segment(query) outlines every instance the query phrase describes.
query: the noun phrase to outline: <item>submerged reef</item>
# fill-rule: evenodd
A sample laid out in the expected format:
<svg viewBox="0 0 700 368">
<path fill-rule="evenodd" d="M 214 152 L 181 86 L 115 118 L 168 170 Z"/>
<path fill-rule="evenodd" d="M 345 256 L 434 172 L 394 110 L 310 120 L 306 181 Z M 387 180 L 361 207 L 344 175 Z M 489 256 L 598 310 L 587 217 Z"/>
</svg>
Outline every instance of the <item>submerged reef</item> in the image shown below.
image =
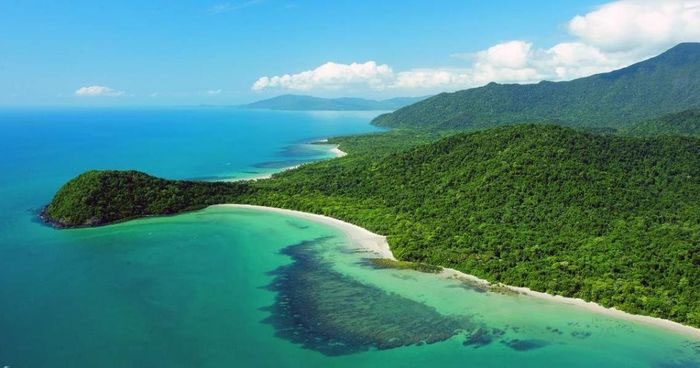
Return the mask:
<svg viewBox="0 0 700 368">
<path fill-rule="evenodd" d="M 445 340 L 462 333 L 471 333 L 479 328 L 468 318 L 442 315 L 433 308 L 417 302 L 363 283 L 333 270 L 327 262 L 322 260 L 314 249 L 329 238 L 321 238 L 286 247 L 282 252 L 294 261 L 273 271 L 274 281 L 267 288 L 277 293 L 274 304 L 266 309 L 272 314 L 264 321 L 275 327 L 277 336 L 330 356 L 349 354 L 374 349 L 387 349 L 410 345 L 429 344 Z"/>
</svg>

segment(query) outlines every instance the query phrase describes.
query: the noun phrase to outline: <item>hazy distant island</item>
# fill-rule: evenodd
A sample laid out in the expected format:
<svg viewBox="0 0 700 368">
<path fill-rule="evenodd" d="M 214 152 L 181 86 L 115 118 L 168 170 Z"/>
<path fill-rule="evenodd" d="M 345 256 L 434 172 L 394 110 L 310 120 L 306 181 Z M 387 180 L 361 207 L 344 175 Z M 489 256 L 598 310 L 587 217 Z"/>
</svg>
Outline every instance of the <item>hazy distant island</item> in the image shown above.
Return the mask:
<svg viewBox="0 0 700 368">
<path fill-rule="evenodd" d="M 232 183 L 216 183 L 164 180 L 135 171 L 90 171 L 64 184 L 43 213 L 47 220 L 62 227 L 93 226 L 144 216 L 176 213 L 217 203 L 240 203 L 299 210 L 338 218 L 386 236 L 393 253 L 399 260 L 453 268 L 488 280 L 593 301 L 629 312 L 664 318 L 700 328 L 700 138 L 698 132 L 700 101 L 700 44 L 682 44 L 658 56 L 622 69 L 568 82 L 544 82 L 533 85 L 489 85 L 468 90 L 437 95 L 378 118 L 373 123 L 395 129 L 383 133 L 330 139 L 348 156 L 312 164 L 274 175 L 272 179 Z"/>
<path fill-rule="evenodd" d="M 427 96 L 417 97 L 400 97 L 383 100 L 373 100 L 369 99 L 344 97 L 340 98 L 325 98 L 302 95 L 287 94 L 259 101 L 241 106 L 246 108 L 255 109 L 283 110 L 292 111 L 391 111 L 409 105 L 427 98 Z"/>
</svg>

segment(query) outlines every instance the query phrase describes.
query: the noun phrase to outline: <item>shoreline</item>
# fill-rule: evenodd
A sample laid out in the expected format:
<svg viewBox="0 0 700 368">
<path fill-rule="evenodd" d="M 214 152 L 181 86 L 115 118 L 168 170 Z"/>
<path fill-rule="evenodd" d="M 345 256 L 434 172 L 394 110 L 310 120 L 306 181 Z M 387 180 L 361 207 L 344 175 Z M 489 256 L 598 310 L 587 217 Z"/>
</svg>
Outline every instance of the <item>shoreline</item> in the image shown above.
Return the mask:
<svg viewBox="0 0 700 368">
<path fill-rule="evenodd" d="M 219 204 L 211 207 L 220 207 L 252 209 L 288 215 L 312 221 L 331 226 L 342 231 L 356 248 L 362 250 L 370 252 L 382 258 L 396 259 L 391 251 L 385 236 L 376 234 L 359 226 L 330 217 L 306 212 L 270 207 L 240 204 Z M 670 331 L 700 339 L 700 329 L 662 318 L 633 314 L 613 308 L 608 308 L 594 302 L 588 302 L 582 299 L 549 294 L 532 290 L 528 288 L 505 285 L 501 285 L 507 289 L 518 294 L 549 301 L 569 305 L 595 313 L 665 329 Z M 454 269 L 444 267 L 438 275 L 442 277 L 454 279 L 464 279 L 487 286 L 494 285 L 488 281 L 462 272 Z"/>
<path fill-rule="evenodd" d="M 330 226 L 343 232 L 353 244 L 358 245 L 356 248 L 370 252 L 381 258 L 386 258 L 395 259 L 389 248 L 385 237 L 371 232 L 359 226 L 330 217 L 306 212 L 279 208 L 242 204 L 218 204 L 210 207 L 221 207 L 257 210 L 282 214 L 304 219 Z"/>
<path fill-rule="evenodd" d="M 338 158 L 343 157 L 347 155 L 347 153 L 341 150 L 340 150 L 338 145 L 337 145 L 329 151 L 335 154 L 335 158 Z"/>
<path fill-rule="evenodd" d="M 279 170 L 263 174 L 247 176 L 239 178 L 229 178 L 217 180 L 214 181 L 221 182 L 226 182 L 249 181 L 254 181 L 266 179 L 270 179 L 274 174 L 296 169 L 308 163 L 302 163 L 297 165 L 286 167 Z M 335 146 L 327 151 L 331 153 L 335 156 L 330 158 L 329 159 L 344 157 L 347 153 L 339 149 L 339 145 L 333 145 Z M 318 161 L 310 161 L 309 163 L 316 162 Z"/>
</svg>

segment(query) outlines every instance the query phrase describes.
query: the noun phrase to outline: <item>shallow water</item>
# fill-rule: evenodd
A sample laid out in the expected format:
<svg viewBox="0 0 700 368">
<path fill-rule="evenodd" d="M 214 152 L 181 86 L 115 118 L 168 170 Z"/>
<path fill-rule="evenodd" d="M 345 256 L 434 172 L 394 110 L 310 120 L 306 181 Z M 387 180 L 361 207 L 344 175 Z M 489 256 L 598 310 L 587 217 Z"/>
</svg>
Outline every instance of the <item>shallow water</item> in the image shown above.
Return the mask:
<svg viewBox="0 0 700 368">
<path fill-rule="evenodd" d="M 0 112 L 2 162 L 0 233 L 0 367 L 145 366 L 202 367 L 363 366 L 410 367 L 414 366 L 475 367 L 529 366 L 612 367 L 700 367 L 700 341 L 665 330 L 596 314 L 579 308 L 528 297 L 486 293 L 463 282 L 407 270 L 375 269 L 364 261 L 369 255 L 352 249 L 342 232 L 322 224 L 274 213 L 218 207 L 172 217 L 144 219 L 102 228 L 58 231 L 36 223 L 34 210 L 47 201 L 60 183 L 85 168 L 135 168 L 171 178 L 223 178 L 278 165 L 326 157 L 322 151 L 307 155 L 302 143 L 332 135 L 373 130 L 366 124 L 372 115 L 280 113 L 188 109 L 183 110 Z M 259 136 L 268 130 L 278 132 L 264 139 Z M 166 124 L 175 124 L 167 133 L 160 134 Z"/>
</svg>

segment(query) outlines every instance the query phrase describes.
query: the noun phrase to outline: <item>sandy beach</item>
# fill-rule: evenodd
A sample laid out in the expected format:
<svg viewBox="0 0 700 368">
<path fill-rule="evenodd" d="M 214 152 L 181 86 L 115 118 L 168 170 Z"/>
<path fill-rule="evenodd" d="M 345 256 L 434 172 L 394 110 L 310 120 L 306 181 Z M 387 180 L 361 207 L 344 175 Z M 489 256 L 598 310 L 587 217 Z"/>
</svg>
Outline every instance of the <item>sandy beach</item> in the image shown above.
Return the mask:
<svg viewBox="0 0 700 368">
<path fill-rule="evenodd" d="M 339 149 L 338 146 L 337 146 L 330 150 L 330 152 L 334 153 L 336 157 L 343 157 L 347 155 L 347 153 Z"/>
<path fill-rule="evenodd" d="M 361 227 L 330 217 L 304 212 L 292 210 L 269 207 L 237 204 L 222 204 L 217 206 L 221 207 L 244 208 L 279 213 L 309 220 L 331 226 L 340 230 L 350 239 L 352 244 L 360 250 L 375 254 L 378 257 L 395 259 L 389 247 L 385 237 L 371 232 Z"/>
<path fill-rule="evenodd" d="M 334 227 L 342 231 L 351 241 L 351 245 L 359 250 L 366 251 L 382 258 L 395 259 L 384 236 L 373 233 L 359 226 L 326 216 L 292 210 L 251 205 L 229 204 L 222 204 L 217 206 L 237 208 L 245 208 L 284 214 L 317 222 Z M 534 291 L 527 288 L 504 285 L 502 286 L 520 295 L 542 299 L 566 304 L 593 312 L 618 318 L 655 326 L 696 338 L 700 338 L 700 329 L 664 319 L 627 313 L 613 308 L 608 308 L 595 303 L 575 298 L 571 298 Z M 444 267 L 439 275 L 442 277 L 467 280 L 489 286 L 489 282 L 472 275 L 466 274 L 460 271 Z"/>
</svg>

